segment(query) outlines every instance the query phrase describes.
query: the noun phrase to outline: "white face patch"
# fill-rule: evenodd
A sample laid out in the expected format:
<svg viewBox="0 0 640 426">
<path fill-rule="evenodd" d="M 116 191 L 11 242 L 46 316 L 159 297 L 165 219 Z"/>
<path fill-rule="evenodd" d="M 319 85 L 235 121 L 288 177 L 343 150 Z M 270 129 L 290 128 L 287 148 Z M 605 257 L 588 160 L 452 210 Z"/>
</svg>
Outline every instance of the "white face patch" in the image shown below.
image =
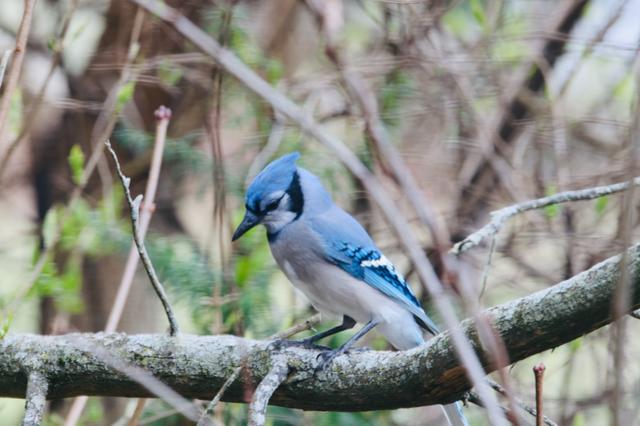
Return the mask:
<svg viewBox="0 0 640 426">
<path fill-rule="evenodd" d="M 386 267 L 391 269 L 395 269 L 392 263 L 383 255 L 378 259 L 372 260 L 365 260 L 360 263 L 361 268 L 362 267 Z"/>
<path fill-rule="evenodd" d="M 261 221 L 270 233 L 277 233 L 285 226 L 292 222 L 296 217 L 296 213 L 289 210 L 290 197 L 285 192 L 281 198 L 277 208 L 267 213 Z"/>
</svg>

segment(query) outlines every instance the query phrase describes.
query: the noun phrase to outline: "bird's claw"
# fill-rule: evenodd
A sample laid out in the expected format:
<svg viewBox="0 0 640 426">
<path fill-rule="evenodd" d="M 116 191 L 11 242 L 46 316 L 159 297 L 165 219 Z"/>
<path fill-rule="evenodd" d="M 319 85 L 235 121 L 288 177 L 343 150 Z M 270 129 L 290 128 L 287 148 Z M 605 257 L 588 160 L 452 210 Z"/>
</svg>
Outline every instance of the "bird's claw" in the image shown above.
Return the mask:
<svg viewBox="0 0 640 426">
<path fill-rule="evenodd" d="M 347 351 L 339 349 L 329 350 L 319 353 L 316 360 L 320 361 L 315 370 L 316 373 L 319 373 L 327 369 L 334 359 L 343 354 L 347 352 Z"/>
</svg>

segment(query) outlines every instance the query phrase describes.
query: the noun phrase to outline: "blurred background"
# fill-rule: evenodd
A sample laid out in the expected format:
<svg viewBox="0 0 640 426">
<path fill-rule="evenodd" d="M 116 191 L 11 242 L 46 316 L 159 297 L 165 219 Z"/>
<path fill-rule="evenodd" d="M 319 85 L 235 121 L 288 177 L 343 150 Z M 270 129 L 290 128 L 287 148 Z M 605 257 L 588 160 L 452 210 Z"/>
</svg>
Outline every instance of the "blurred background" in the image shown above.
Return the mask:
<svg viewBox="0 0 640 426">
<path fill-rule="evenodd" d="M 362 186 L 326 148 L 300 131 L 171 28 L 125 0 L 37 0 L 19 82 L 11 96 L 0 141 L 0 333 L 33 332 L 47 334 L 104 330 L 131 244 L 130 216 L 110 158 L 100 154 L 109 137 L 137 194 L 143 192 L 148 177 L 155 130 L 154 111 L 162 104 L 173 110 L 147 246 L 185 332 L 265 338 L 312 315 L 314 311 L 277 270 L 261 228 L 232 245 L 229 237 L 244 213 L 243 195 L 248 180 L 273 158 L 297 149 L 301 154 L 300 164 L 321 177 L 338 204 L 355 215 L 406 277 L 430 314 L 438 319 L 399 242 Z M 557 192 L 623 181 L 638 174 L 637 98 L 640 39 L 640 0 L 551 1 L 547 0 L 353 0 L 173 1 L 167 1 L 303 108 L 326 129 L 343 140 L 382 181 L 402 215 L 407 216 L 437 272 L 448 283 L 440 261 L 452 245 L 487 222 L 490 210 Z M 484 308 L 551 286 L 619 252 L 638 235 L 637 205 L 618 195 L 531 212 L 514 219 L 498 236 L 489 269 L 487 247 L 474 248 L 457 264 L 456 276 L 469 282 Z M 533 364 L 546 363 L 545 413 L 561 425 L 611 424 L 614 403 L 623 405 L 629 424 L 639 425 L 640 365 L 631 361 L 624 363 L 622 402 L 612 400 L 614 370 L 611 330 L 608 326 L 566 345 L 516 364 L 507 371 L 517 396 L 534 405 Z M 270 407 L 268 422 L 275 425 L 340 424 L 439 425 L 442 421 L 437 407 L 361 413 L 322 413 Z M 434 215 L 431 230 L 419 221 L 371 132 L 371 110 L 361 103 L 345 76 L 348 69 L 369 95 L 390 140 Z M 167 320 L 140 267 L 117 329 L 130 333 L 164 332 Z M 136 403 L 132 400 L 91 398 L 78 424 L 124 424 Z M 24 9 L 22 0 L 0 0 L 0 54 L 13 47 Z M 149 400 L 139 424 L 180 425 L 185 421 L 159 400 Z M 247 405 L 224 403 L 215 414 L 223 424 L 244 424 Z M 19 424 L 23 400 L 0 399 L 1 424 Z M 63 425 L 69 402 L 53 401 L 45 424 Z M 625 341 L 627 360 L 639 359 L 640 345 L 631 338 Z M 473 425 L 487 424 L 481 409 L 471 406 L 466 411 Z M 378 349 L 389 348 L 380 336 L 372 332 L 363 344 Z M 640 333 L 639 321 L 629 320 L 628 336 Z M 351 335 L 342 332 L 327 343 L 337 346 Z M 325 320 L 318 329 L 335 325 Z"/>
</svg>

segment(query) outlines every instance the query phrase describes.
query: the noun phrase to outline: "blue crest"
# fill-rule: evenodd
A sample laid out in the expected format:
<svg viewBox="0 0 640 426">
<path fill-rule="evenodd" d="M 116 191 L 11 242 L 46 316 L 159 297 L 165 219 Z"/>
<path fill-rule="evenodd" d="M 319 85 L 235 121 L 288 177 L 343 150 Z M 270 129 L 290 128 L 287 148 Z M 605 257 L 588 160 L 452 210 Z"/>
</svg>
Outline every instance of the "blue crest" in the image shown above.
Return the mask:
<svg viewBox="0 0 640 426">
<path fill-rule="evenodd" d="M 246 200 L 248 206 L 256 211 L 261 199 L 265 198 L 270 194 L 277 191 L 285 191 L 290 185 L 297 170 L 296 161 L 301 155 L 297 152 L 293 152 L 273 161 L 269 164 L 254 178 L 247 191 Z"/>
</svg>

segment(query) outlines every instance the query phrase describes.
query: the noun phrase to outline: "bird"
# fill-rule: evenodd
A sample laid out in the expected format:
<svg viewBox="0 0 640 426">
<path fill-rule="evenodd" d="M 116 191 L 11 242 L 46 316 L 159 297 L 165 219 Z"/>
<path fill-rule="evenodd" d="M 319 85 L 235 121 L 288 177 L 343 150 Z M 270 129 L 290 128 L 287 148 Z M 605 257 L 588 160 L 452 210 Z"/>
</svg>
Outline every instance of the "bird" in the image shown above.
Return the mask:
<svg viewBox="0 0 640 426">
<path fill-rule="evenodd" d="M 375 328 L 398 350 L 405 350 L 421 345 L 425 341 L 423 330 L 434 335 L 439 333 L 438 327 L 427 315 L 404 278 L 378 248 L 363 226 L 352 216 L 333 202 L 332 198 L 318 177 L 296 164 L 301 154 L 293 152 L 272 161 L 252 180 L 245 194 L 245 215 L 231 237 L 235 241 L 255 226 L 262 225 L 266 228 L 269 246 L 274 259 L 286 276 L 309 300 L 312 305 L 323 314 L 341 317 L 343 323 L 296 343 L 312 348 L 321 339 L 354 327 L 358 323 L 365 325 L 337 349 L 323 352 L 319 370 L 325 369 L 336 357 L 347 352 L 359 339 Z M 459 401 L 442 407 L 450 424 L 456 426 L 469 426 Z"/>
</svg>

